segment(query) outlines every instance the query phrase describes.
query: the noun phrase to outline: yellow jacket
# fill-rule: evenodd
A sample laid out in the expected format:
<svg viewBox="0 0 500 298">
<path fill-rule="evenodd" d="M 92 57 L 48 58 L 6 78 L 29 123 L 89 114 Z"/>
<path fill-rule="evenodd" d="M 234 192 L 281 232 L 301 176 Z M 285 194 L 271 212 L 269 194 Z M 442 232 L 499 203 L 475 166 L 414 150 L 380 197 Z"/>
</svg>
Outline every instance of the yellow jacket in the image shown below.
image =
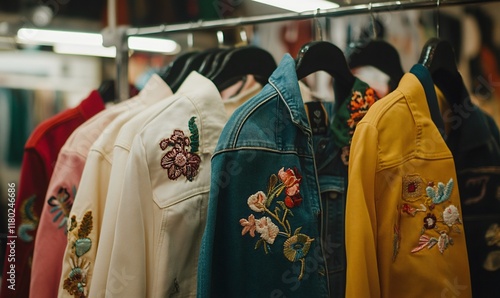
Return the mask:
<svg viewBox="0 0 500 298">
<path fill-rule="evenodd" d="M 459 195 L 454 163 L 452 155 L 431 119 L 424 89 L 418 78 L 410 73 L 404 76 L 396 90 L 374 104 L 357 127 L 352 142 L 349 166 L 349 184 L 346 209 L 346 238 L 347 268 L 346 297 L 471 297 L 470 277 Z"/>
</svg>

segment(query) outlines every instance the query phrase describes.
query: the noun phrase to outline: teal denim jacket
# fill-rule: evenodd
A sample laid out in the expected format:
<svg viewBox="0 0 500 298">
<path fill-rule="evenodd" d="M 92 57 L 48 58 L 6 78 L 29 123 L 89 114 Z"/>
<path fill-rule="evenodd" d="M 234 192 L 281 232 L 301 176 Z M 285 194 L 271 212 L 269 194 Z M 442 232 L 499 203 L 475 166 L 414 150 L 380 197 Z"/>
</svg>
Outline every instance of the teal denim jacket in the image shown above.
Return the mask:
<svg viewBox="0 0 500 298">
<path fill-rule="evenodd" d="M 238 108 L 224 128 L 212 159 L 212 176 L 206 228 L 203 236 L 198 265 L 198 297 L 328 297 L 330 292 L 325 258 L 326 254 L 325 243 L 321 237 L 323 222 L 320 186 L 315 162 L 313 137 L 299 89 L 294 60 L 287 54 L 270 78 L 268 83 L 259 94 Z"/>
</svg>

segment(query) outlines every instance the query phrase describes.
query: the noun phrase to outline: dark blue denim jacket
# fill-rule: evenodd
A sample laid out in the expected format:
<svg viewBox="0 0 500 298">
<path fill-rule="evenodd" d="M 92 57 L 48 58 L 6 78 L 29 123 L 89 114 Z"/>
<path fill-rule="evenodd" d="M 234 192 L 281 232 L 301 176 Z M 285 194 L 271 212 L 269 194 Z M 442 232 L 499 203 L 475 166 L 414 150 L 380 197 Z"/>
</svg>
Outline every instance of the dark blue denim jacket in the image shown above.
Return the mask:
<svg viewBox="0 0 500 298">
<path fill-rule="evenodd" d="M 317 137 L 315 142 L 300 93 L 295 70 L 295 61 L 287 54 L 260 93 L 240 107 L 229 120 L 222 133 L 212 159 L 211 186 L 206 229 L 202 241 L 198 272 L 198 297 L 328 297 L 330 293 L 326 257 L 331 251 L 321 233 L 325 224 L 322 212 L 320 181 L 315 163 L 315 148 L 323 148 Z M 330 186 L 325 184 L 324 189 L 336 190 L 335 180 L 325 179 L 333 182 Z M 342 191 L 342 184 L 336 188 Z"/>
</svg>

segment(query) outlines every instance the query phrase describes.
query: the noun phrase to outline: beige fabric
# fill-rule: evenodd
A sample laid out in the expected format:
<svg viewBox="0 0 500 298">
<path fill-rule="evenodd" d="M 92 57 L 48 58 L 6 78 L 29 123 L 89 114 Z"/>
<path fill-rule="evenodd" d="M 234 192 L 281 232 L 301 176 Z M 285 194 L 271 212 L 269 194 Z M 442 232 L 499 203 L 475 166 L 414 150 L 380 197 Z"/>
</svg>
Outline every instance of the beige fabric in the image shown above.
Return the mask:
<svg viewBox="0 0 500 298">
<path fill-rule="evenodd" d="M 170 89 L 159 76 L 153 75 L 144 88 L 133 100 L 128 101 L 128 108 L 124 111 L 107 126 L 92 146 L 88 155 L 83 171 L 80 185 L 72 207 L 68 222 L 68 240 L 63 259 L 63 265 L 59 287 L 59 297 L 74 297 L 69 291 L 77 291 L 78 283 L 83 284 L 82 290 L 86 296 L 90 287 L 98 243 L 98 237 L 102 224 L 101 220 L 108 188 L 114 141 L 122 125 L 143 109 L 172 94 Z M 77 275 L 78 271 L 82 274 Z"/>
<path fill-rule="evenodd" d="M 112 214 L 112 209 L 117 210 L 116 221 L 109 224 L 115 226 L 114 238 L 111 250 L 106 287 L 106 297 L 165 297 L 175 294 L 181 297 L 196 297 L 196 279 L 199 248 L 206 219 L 206 212 L 210 182 L 210 160 L 227 117 L 220 95 L 212 82 L 193 71 L 183 84 L 176 95 L 169 99 L 169 103 L 161 107 L 157 105 L 157 112 L 148 111 L 152 114 L 140 133 L 135 136 L 123 173 L 122 191 L 114 194 L 114 201 L 108 201 L 105 215 Z M 175 148 L 171 143 L 162 150 L 160 146 L 161 140 L 170 139 L 176 129 L 182 131 L 186 137 L 192 136 L 188 123 L 193 117 L 199 133 L 199 149 L 195 153 L 201 160 L 198 171 L 191 181 L 183 174 L 175 178 L 169 177 L 169 171 L 161 166 L 161 159 Z M 133 133 L 127 133 L 123 131 L 114 149 L 124 150 L 125 157 Z M 135 120 L 129 125 L 140 125 L 147 116 L 143 113 L 140 120 Z M 191 150 L 193 142 L 184 149 Z M 104 227 L 108 225 L 105 217 Z"/>
</svg>

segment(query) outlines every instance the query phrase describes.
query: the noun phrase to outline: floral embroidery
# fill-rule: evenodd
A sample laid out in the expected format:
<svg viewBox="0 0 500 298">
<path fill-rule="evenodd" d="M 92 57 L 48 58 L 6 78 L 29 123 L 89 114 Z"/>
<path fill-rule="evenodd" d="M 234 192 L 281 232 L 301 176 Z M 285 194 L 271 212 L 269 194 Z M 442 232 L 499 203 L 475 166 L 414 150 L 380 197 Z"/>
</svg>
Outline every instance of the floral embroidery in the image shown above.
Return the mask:
<svg viewBox="0 0 500 298">
<path fill-rule="evenodd" d="M 197 174 L 201 161 L 201 157 L 197 154 L 199 145 L 199 135 L 197 126 L 195 122 L 196 117 L 192 117 L 189 121 L 188 125 L 191 133 L 191 137 L 187 137 L 182 130 L 174 130 L 170 138 L 161 140 L 159 145 L 162 150 L 166 150 L 169 146 L 172 147 L 161 159 L 161 167 L 167 170 L 168 178 L 174 181 L 182 175 L 184 175 L 191 182 Z"/>
<path fill-rule="evenodd" d="M 413 202 L 419 199 L 422 195 L 422 186 L 423 182 L 422 178 L 418 175 L 407 175 L 403 177 L 403 200 L 410 202 Z"/>
<path fill-rule="evenodd" d="M 61 187 L 56 195 L 49 198 L 48 203 L 52 208 L 50 209 L 50 213 L 55 213 L 53 220 L 54 224 L 62 217 L 62 219 L 59 224 L 58 228 L 66 227 L 67 223 L 68 216 L 72 206 L 72 200 L 70 200 L 70 195 L 66 188 Z M 73 199 L 76 195 L 76 187 L 72 188 Z M 65 234 L 66 233 L 66 229 L 64 229 Z"/>
<path fill-rule="evenodd" d="M 256 243 L 254 248 L 257 249 L 262 245 L 266 255 L 270 251 L 273 244 L 278 236 L 286 237 L 283 247 L 283 253 L 285 258 L 291 262 L 301 262 L 301 270 L 297 280 L 302 280 L 305 267 L 305 258 L 309 251 L 311 244 L 315 239 L 305 234 L 300 233 L 302 227 L 298 227 L 292 234 L 292 228 L 287 216 L 294 216 L 291 209 L 300 206 L 302 199 L 300 192 L 300 185 L 302 178 L 297 169 L 298 168 L 284 170 L 282 167 L 277 174 L 272 174 L 269 179 L 267 193 L 260 191 L 249 196 L 247 203 L 249 207 L 252 211 L 269 215 L 256 219 L 253 214 L 249 215 L 247 219 L 240 219 L 239 222 L 242 227 L 242 236 L 248 233 L 251 237 L 255 237 L 256 232 L 260 234 L 260 238 Z M 270 210 L 272 202 L 279 197 L 284 191 L 285 197 L 283 200 L 276 200 L 276 204 L 273 212 Z"/>
<path fill-rule="evenodd" d="M 457 207 L 453 205 L 449 205 L 451 206 L 446 207 L 444 211 L 443 212 L 443 219 L 444 223 L 450 227 L 454 225 L 456 223 L 461 223 L 461 221 L 459 217 L 459 213 Z"/>
<path fill-rule="evenodd" d="M 452 233 L 462 233 L 458 225 L 462 223 L 458 208 L 449 202 L 454 185 L 452 177 L 446 185 L 440 181 L 436 184 L 432 181 L 426 181 L 416 173 L 412 175 L 407 175 L 403 177 L 403 186 L 402 197 L 405 202 L 420 203 L 419 207 L 406 203 L 401 204 L 401 214 L 407 214 L 413 217 L 419 212 L 426 212 L 420 234 L 418 245 L 411 250 L 412 253 L 416 253 L 426 248 L 430 249 L 436 245 L 442 255 L 448 247 L 453 244 L 453 238 L 449 235 Z M 434 213 L 440 205 L 439 217 Z M 437 236 L 430 236 L 434 233 Z M 446 202 L 447 206 L 442 205 Z M 423 190 L 425 185 L 425 193 Z"/>
<path fill-rule="evenodd" d="M 351 99 L 348 104 L 348 108 L 350 113 L 350 118 L 347 122 L 350 129 L 350 135 L 352 136 L 354 132 L 356 126 L 366 114 L 371 106 L 379 99 L 379 97 L 373 88 L 368 88 L 364 91 L 364 95 L 358 91 L 354 91 L 352 95 Z"/>
<path fill-rule="evenodd" d="M 347 104 L 347 108 L 349 115 L 347 122 L 348 134 L 347 145 L 342 147 L 341 159 L 346 167 L 349 162 L 349 155 L 351 140 L 357 125 L 362 119 L 366 114 L 371 106 L 380 98 L 374 89 L 369 87 L 365 87 L 364 91 L 353 91 L 350 99 Z"/>
<path fill-rule="evenodd" d="M 444 202 L 450 198 L 451 192 L 453 188 L 454 183 L 452 177 L 445 186 L 443 182 L 439 182 L 437 186 L 429 185 L 426 189 L 427 196 L 432 199 L 433 204 L 439 204 Z"/>
<path fill-rule="evenodd" d="M 21 218 L 21 223 L 18 229 L 18 234 L 21 239 L 25 242 L 29 242 L 33 241 L 33 236 L 28 233 L 36 230 L 39 222 L 39 217 L 35 214 L 34 207 L 35 202 L 36 198 L 36 195 L 32 195 L 21 204 L 20 212 Z"/>
<path fill-rule="evenodd" d="M 255 219 L 254 215 L 252 213 L 248 218 L 248 220 L 244 219 L 240 219 L 240 225 L 243 225 L 242 236 L 246 234 L 247 232 L 252 236 L 250 237 L 255 237 L 256 226 Z"/>
<path fill-rule="evenodd" d="M 91 263 L 81 256 L 85 255 L 92 248 L 92 240 L 88 237 L 92 231 L 93 227 L 93 222 L 92 211 L 87 211 L 81 221 L 78 230 L 76 234 L 77 238 L 73 242 L 72 248 L 74 252 L 75 256 L 72 256 L 70 260 L 71 264 L 71 270 L 68 276 L 64 281 L 63 288 L 75 297 L 82 298 L 87 297 L 87 273 Z M 73 232 L 77 226 L 76 217 L 73 215 L 70 222 L 70 227 L 68 227 L 68 231 Z"/>
<path fill-rule="evenodd" d="M 485 237 L 488 246 L 492 246 L 496 245 L 496 246 L 500 247 L 500 226 L 496 223 L 495 223 L 491 225 L 486 232 Z"/>
<path fill-rule="evenodd" d="M 425 217 L 423 221 L 424 221 L 424 228 L 427 229 L 431 229 L 435 228 L 437 220 L 435 215 L 428 213 L 426 217 Z"/>
<path fill-rule="evenodd" d="M 394 224 L 393 231 L 394 235 L 393 236 L 393 254 L 392 258 L 393 262 L 395 261 L 397 256 L 399 252 L 401 238 L 400 233 L 400 229 L 401 213 L 398 209 L 397 211 L 397 222 L 398 223 Z"/>
</svg>

